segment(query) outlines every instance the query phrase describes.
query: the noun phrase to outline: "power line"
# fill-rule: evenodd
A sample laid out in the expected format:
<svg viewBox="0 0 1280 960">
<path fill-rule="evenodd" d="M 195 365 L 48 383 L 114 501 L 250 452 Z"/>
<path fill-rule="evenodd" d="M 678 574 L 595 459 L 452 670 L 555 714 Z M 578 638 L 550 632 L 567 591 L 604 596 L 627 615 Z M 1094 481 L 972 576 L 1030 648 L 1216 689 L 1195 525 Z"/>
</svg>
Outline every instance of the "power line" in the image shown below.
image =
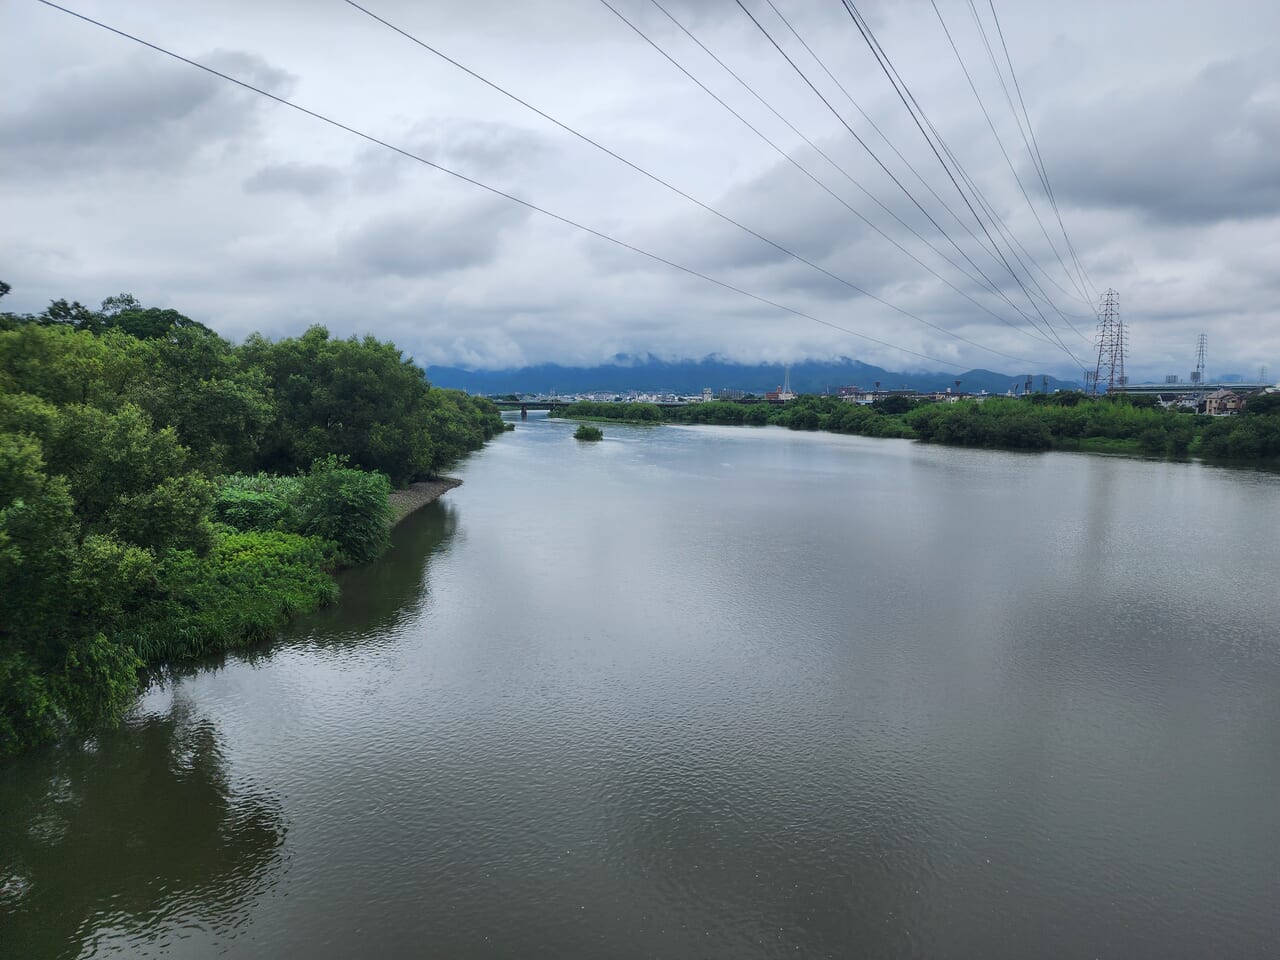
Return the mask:
<svg viewBox="0 0 1280 960">
<path fill-rule="evenodd" d="M 1006 243 L 1011 254 L 1026 274 L 1028 279 L 1047 307 L 1058 314 L 1071 331 L 1087 343 L 1092 343 L 1071 322 L 1067 314 L 1046 292 L 1017 251 L 1019 250 L 1035 263 L 1030 254 L 995 210 L 993 206 L 930 121 L 925 115 L 925 122 L 968 187 L 981 207 Z M 1037 268 L 1049 279 L 1043 268 L 1036 263 Z"/>
<path fill-rule="evenodd" d="M 1008 48 L 993 0 L 988 1 L 1018 98 L 1022 108 L 1035 153 L 1034 162 L 1040 175 L 1070 254 L 1087 287 L 1092 290 L 1095 301 L 1098 297 L 1098 292 L 1080 261 L 1063 221 L 1034 132 Z"/>
<path fill-rule="evenodd" d="M 880 128 L 875 121 L 862 107 L 845 86 L 772 0 L 764 0 L 814 61 L 854 108 L 930 194 L 937 200 L 960 227 L 967 230 L 967 226 L 959 216 Z M 1061 287 L 1031 256 L 1014 235 L 1010 234 L 1012 240 L 1052 284 L 1068 296 L 1073 296 Z M 1055 304 L 1050 304 L 1065 318 L 1074 316 L 1079 319 L 1095 319 L 1067 313 Z"/>
<path fill-rule="evenodd" d="M 684 273 L 769 306 L 859 338 L 930 362 L 961 369 L 962 365 L 925 354 L 858 332 L 746 290 L 676 262 L 552 211 L 388 142 L 238 78 L 196 61 L 132 34 L 48 0 L 36 0 L 42 4 L 257 94 L 321 122 L 431 168 L 540 214 Z"/>
<path fill-rule="evenodd" d="M 846 10 L 937 159 L 946 172 L 1001 261 L 1064 352 L 1080 367 L 1080 361 L 1071 352 L 1035 302 L 1021 278 L 1012 267 L 998 246 L 944 159 L 922 124 L 921 116 L 928 122 L 922 109 L 890 60 L 852 0 L 840 0 Z M 945 151 L 951 155 L 941 137 L 930 123 L 930 127 Z"/>
<path fill-rule="evenodd" d="M 891 84 L 895 82 L 895 90 L 897 90 L 897 84 L 901 84 L 902 90 L 905 90 L 907 96 L 912 103 L 907 107 L 909 111 L 914 107 L 934 138 L 947 156 L 953 166 L 973 195 L 980 207 L 990 220 L 993 226 L 995 226 L 999 235 L 1005 242 L 1010 253 L 1026 273 L 1028 278 L 1033 285 L 1040 298 L 1045 304 L 1049 308 L 1058 314 L 1066 325 L 1078 336 L 1085 342 L 1091 344 L 1091 341 L 1078 330 L 1069 318 L 1071 314 L 1061 308 L 1049 295 L 1034 277 L 1027 265 L 1023 260 L 1023 254 L 1027 258 L 1044 277 L 1059 290 L 1068 296 L 1073 296 L 1057 284 L 1053 279 L 1021 242 L 1013 232 L 1011 228 L 1006 224 L 1004 220 L 996 211 L 993 204 L 988 201 L 984 193 L 974 180 L 968 173 L 964 166 L 948 145 L 945 140 L 925 113 L 920 105 L 916 100 L 914 96 L 901 78 L 896 69 L 888 59 L 887 53 L 882 48 L 868 25 L 863 21 L 859 26 L 859 20 L 855 18 L 855 25 L 866 28 L 867 33 L 864 36 L 864 40 L 869 33 L 871 41 L 875 44 L 872 49 L 877 55 L 878 63 L 883 57 L 882 69 L 887 62 L 889 69 L 893 71 L 890 77 Z M 996 254 L 1007 270 L 1009 266 L 1008 262 L 1000 252 L 980 219 L 975 215 L 975 219 L 977 219 L 980 227 L 983 227 L 983 231 L 996 249 Z M 977 239 L 969 229 L 946 203 L 939 198 L 943 205 L 952 216 L 963 227 L 969 231 L 970 235 Z M 925 185 L 936 198 L 938 196 L 921 176 L 908 162 L 908 166 Z M 1048 320 L 1033 302 L 1032 306 L 1048 326 Z M 972 214 L 973 212 L 973 207 L 967 203 L 963 191 L 960 191 L 963 200 L 964 198 Z M 961 58 L 961 65 L 965 72 L 966 78 L 970 77 Z M 979 105 L 983 107 L 984 116 L 987 114 L 979 96 Z M 1024 287 L 1023 292 L 1030 298 L 1030 292 Z M 997 134 L 997 142 L 1003 151 L 1003 144 L 1001 143 Z M 926 133 L 926 141 L 932 148 L 933 146 Z M 861 111 L 856 102 L 850 97 L 850 101 Z M 944 21 L 943 26 L 950 40 L 950 33 L 946 30 L 946 26 Z M 772 0 L 766 0 L 772 8 L 773 4 Z M 874 128 L 875 125 L 868 116 L 868 120 Z M 843 90 L 843 86 L 836 81 L 837 85 Z M 1034 206 L 1032 206 L 1032 213 L 1036 213 Z M 944 172 L 948 172 L 944 162 Z M 1014 275 L 1015 281 L 1018 281 L 1018 276 Z M 1014 172 L 1015 179 L 1017 179 L 1016 169 Z M 1080 317 L 1080 319 L 1091 319 L 1093 318 Z M 1054 249 L 1055 257 L 1057 254 L 1056 247 Z M 898 91 L 900 99 L 902 91 Z M 952 43 L 953 51 L 956 46 Z M 956 181 L 952 178 L 953 186 Z M 1053 247 L 1052 241 L 1050 240 L 1050 246 Z M 797 38 L 804 42 L 797 34 Z M 1071 276 L 1068 270 L 1066 275 Z M 934 152 L 936 157 L 937 153 L 935 148 Z M 912 119 L 916 119 L 914 113 Z M 917 127 L 919 127 L 919 123 L 917 119 Z M 1019 185 L 1021 188 L 1021 181 L 1019 180 Z M 805 43 L 807 50 L 809 46 Z M 971 78 L 970 85 L 973 86 Z M 988 122 L 990 125 L 990 120 L 988 116 Z M 1062 262 L 1060 256 L 1058 261 Z M 1018 285 L 1022 286 L 1020 280 Z M 784 16 L 783 21 L 787 22 Z M 939 13 L 939 18 L 941 21 L 941 16 Z M 887 70 L 885 75 L 889 75 Z M 1010 162 L 1011 171 L 1013 169 Z M 1021 255 L 1017 252 L 1021 250 Z M 1043 225 L 1040 229 L 1044 230 Z M 898 152 L 895 147 L 895 153 Z M 956 51 L 958 58 L 959 53 Z M 891 148 L 894 146 L 890 143 Z M 1046 232 L 1046 240 L 1048 236 Z M 830 70 L 827 74 L 830 75 Z M 1089 305 L 1086 300 L 1086 305 Z M 1056 331 L 1054 336 L 1057 336 Z M 794 27 L 792 31 L 794 34 Z M 993 133 L 995 132 L 993 126 Z M 1059 338 L 1059 345 L 1061 343 Z M 1037 214 L 1037 220 L 1039 219 Z"/>
<path fill-rule="evenodd" d="M 813 60 L 881 139 L 924 187 L 939 203 L 962 229 L 969 230 L 967 225 L 880 128 L 818 55 L 786 16 L 772 0 L 765 0 L 769 7 L 806 51 Z"/>
<path fill-rule="evenodd" d="M 803 47 L 809 55 L 831 81 L 841 92 L 848 101 L 876 133 L 880 138 L 916 178 L 920 183 L 942 206 L 956 223 L 963 229 L 970 233 L 976 241 L 977 237 L 973 235 L 971 230 L 954 210 L 938 193 L 929 182 L 902 153 L 894 143 L 881 129 L 876 123 L 874 119 L 867 113 L 839 79 L 834 74 L 824 61 L 813 49 L 792 23 L 780 9 L 776 5 L 773 0 L 765 0 L 765 1 L 782 23 L 786 26 L 788 30 Z M 1061 288 L 1043 269 L 1038 263 L 1034 264 L 1054 286 L 1069 296 L 1071 295 Z M 954 266 L 975 282 L 979 281 L 949 258 L 945 258 Z M 1031 258 L 1030 254 L 1015 237 L 1010 234 L 1013 240 L 1026 255 Z M 1010 302 L 1010 305 L 1022 316 L 1030 322 L 1030 317 Z M 1068 315 L 1054 304 L 1050 304 L 1066 319 Z M 737 75 L 729 71 L 734 77 L 745 84 Z M 672 18 L 674 22 L 684 30 L 683 26 Z M 696 38 L 689 34 L 692 39 L 702 45 Z M 1091 317 L 1077 317 L 1081 319 L 1094 319 Z M 650 0 L 657 5 L 659 0 Z M 786 122 L 785 118 L 779 118 Z M 686 34 L 690 33 L 685 29 Z M 770 106 L 766 102 L 765 106 Z"/>
<path fill-rule="evenodd" d="M 1079 259 L 1061 216 L 1039 149 L 1017 78 L 1008 47 L 993 2 L 988 1 L 1005 57 L 1022 109 L 1021 117 L 1014 105 L 1001 69 L 998 65 L 985 28 L 973 0 L 967 0 L 972 16 L 981 36 L 993 69 L 996 74 L 1026 150 L 1052 208 L 1083 287 L 1081 291 L 1087 299 L 1090 289 L 1096 299 L 1098 294 Z"/>
<path fill-rule="evenodd" d="M 894 183 L 961 255 L 987 282 L 995 292 L 1013 306 L 1012 302 L 920 203 L 911 192 L 847 122 L 769 32 L 740 0 L 735 0 L 738 6 L 843 126 L 855 140 L 873 159 Z M 1034 322 L 1027 314 L 1022 315 L 1034 326 Z"/>
<path fill-rule="evenodd" d="M 1013 163 L 962 56 L 935 0 L 930 0 L 933 9 L 988 125 L 1005 160 L 1026 202 L 1058 262 L 1071 282 L 1075 283 L 1080 294 L 1084 296 L 1084 291 L 1067 266 L 1052 240 Z M 1023 251 L 1047 280 L 1068 296 L 1074 296 L 1060 286 L 1023 246 Z"/>
<path fill-rule="evenodd" d="M 887 234 L 806 168 L 682 65 L 607 0 L 600 0 L 605 7 L 678 70 L 765 143 L 870 228 L 904 253 L 929 272 L 988 313 L 1024 336 L 1032 337 L 1026 331 L 985 307 L 961 291 Z M 771 107 L 748 85 L 710 51 L 654 0 L 655 4 L 719 64 L 843 174 L 849 181 L 895 220 L 956 269 L 978 282 L 876 197 Z M 1031 322 L 996 286 L 988 281 L 993 293 L 1002 298 L 1017 312 Z M 1053 344 L 1051 340 L 1032 324 L 1037 339 Z"/>
<path fill-rule="evenodd" d="M 831 82 L 839 89 L 846 99 L 884 142 L 911 172 L 920 183 L 943 207 L 952 218 L 961 228 L 971 232 L 965 223 L 946 201 L 941 197 L 929 182 L 902 153 L 892 140 L 876 123 L 874 119 L 866 112 L 845 86 L 810 45 L 787 17 L 777 6 L 773 0 L 764 0 L 781 22 L 786 26 L 788 30 L 803 47 L 813 60 L 822 70 Z M 1001 223 L 1010 239 L 1032 262 L 1035 267 L 1043 274 L 1045 278 L 1063 293 L 1069 296 L 1075 296 L 1064 289 L 1039 265 L 1032 256 L 1011 231 Z M 1078 319 L 1095 319 L 1092 317 L 1087 317 L 1076 314 L 1070 314 L 1065 311 L 1046 297 L 1045 302 L 1051 306 L 1054 310 L 1062 316 L 1075 332 L 1088 342 L 1088 339 L 1075 330 L 1074 325 L 1070 324 L 1068 317 L 1074 317 Z M 988 214 L 994 219 L 998 219 L 992 210 L 990 210 L 990 205 L 986 204 Z M 981 200 L 981 194 L 977 189 L 976 185 L 969 181 L 971 188 L 978 192 Z M 1074 283 L 1074 279 L 1069 270 L 1066 272 L 1068 277 L 1071 277 Z M 961 270 L 972 279 L 975 279 L 965 271 Z M 659 0 L 651 0 L 651 2 L 657 4 Z M 1087 306 L 1093 306 L 1086 300 L 1085 302 Z M 671 19 L 684 29 L 679 22 Z M 698 42 L 697 39 L 690 34 L 691 38 Z M 1056 247 L 1053 252 L 1057 255 Z M 964 179 L 969 180 L 966 174 Z M 1051 248 L 1053 245 L 1051 239 L 1050 242 Z M 1044 229 L 1042 224 L 1041 228 L 1043 233 Z M 1026 318 L 1025 313 L 1020 314 Z M 964 173 L 963 168 L 960 168 L 962 173 Z M 953 266 L 958 266 L 952 261 Z M 1058 261 L 1062 262 L 1060 256 Z M 738 79 L 736 74 L 732 74 Z M 1035 210 L 1033 206 L 1033 214 Z M 786 123 L 785 118 L 782 118 Z M 1048 239 L 1047 232 L 1046 239 Z"/>
<path fill-rule="evenodd" d="M 1048 198 L 1049 192 L 1047 181 L 1032 150 L 1027 138 L 1027 134 L 1024 130 L 1022 121 L 1014 104 L 1002 71 L 996 60 L 987 32 L 973 0 L 967 0 L 968 7 L 984 48 L 987 54 L 988 60 L 999 83 L 1006 102 L 1009 107 L 1014 119 L 1016 128 L 1031 159 L 1032 165 Z M 1073 275 L 1067 268 L 1053 242 L 1048 236 L 1047 232 L 1028 196 L 1027 201 L 1031 208 L 1054 253 L 1067 276 L 1077 289 L 1080 300 L 1086 304 L 1090 303 L 1087 289 L 1082 285 L 1081 280 L 1077 275 Z M 1014 173 L 1020 187 L 1023 187 L 1015 169 Z M 939 21 L 942 22 L 941 12 L 938 12 Z M 976 86 L 974 88 L 975 96 L 977 96 Z M 960 56 L 957 49 L 956 53 L 958 58 Z M 934 12 L 937 12 L 936 3 Z M 943 26 L 946 32 L 945 22 Z M 955 50 L 954 41 L 952 45 Z M 979 97 L 980 105 L 982 99 Z M 1002 151 L 1004 145 L 1001 143 Z M 1011 170 L 1013 164 L 1010 162 Z M 994 124 L 992 124 L 993 129 L 994 133 Z M 983 109 L 985 114 L 985 105 Z M 1023 188 L 1025 197 L 1025 188 Z M 970 82 L 972 87 L 972 79 Z"/>
<path fill-rule="evenodd" d="M 997 356 L 1021 362 L 1033 362 L 1024 358 L 993 349 L 897 306 L 755 230 L 626 158 L 582 132 L 563 122 L 400 27 L 392 23 L 354 0 L 345 0 L 350 6 L 415 44 L 584 142 L 594 147 L 638 173 L 760 241 L 872 300 L 945 335 Z"/>
</svg>

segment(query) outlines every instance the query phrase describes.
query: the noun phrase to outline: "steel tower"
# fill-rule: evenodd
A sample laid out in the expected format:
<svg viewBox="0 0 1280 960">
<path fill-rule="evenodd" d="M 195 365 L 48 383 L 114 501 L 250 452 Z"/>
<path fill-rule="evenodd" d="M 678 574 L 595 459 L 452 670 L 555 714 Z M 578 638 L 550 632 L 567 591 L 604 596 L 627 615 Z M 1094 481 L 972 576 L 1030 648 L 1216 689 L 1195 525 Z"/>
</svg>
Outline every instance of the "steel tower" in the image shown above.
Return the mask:
<svg viewBox="0 0 1280 960">
<path fill-rule="evenodd" d="M 1123 389 L 1127 381 L 1125 373 L 1125 355 L 1126 351 L 1125 334 L 1119 310 L 1119 294 L 1113 289 L 1108 289 L 1104 295 L 1098 330 L 1098 357 L 1093 375 L 1089 379 L 1090 393 L 1096 395 L 1102 386 L 1107 393 Z"/>
</svg>

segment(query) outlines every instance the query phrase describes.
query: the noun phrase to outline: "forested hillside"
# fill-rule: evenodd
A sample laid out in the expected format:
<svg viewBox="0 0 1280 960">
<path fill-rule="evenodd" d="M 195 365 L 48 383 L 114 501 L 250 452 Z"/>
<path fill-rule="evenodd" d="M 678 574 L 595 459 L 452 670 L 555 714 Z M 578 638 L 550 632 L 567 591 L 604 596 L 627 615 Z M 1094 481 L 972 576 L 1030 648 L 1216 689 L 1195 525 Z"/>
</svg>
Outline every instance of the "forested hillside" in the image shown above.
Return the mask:
<svg viewBox="0 0 1280 960">
<path fill-rule="evenodd" d="M 378 555 L 385 543 L 390 488 L 428 477 L 504 428 L 492 403 L 435 387 L 394 345 L 371 338 L 334 339 L 320 326 L 276 342 L 255 335 L 239 346 L 174 310 L 151 308 L 123 294 L 104 301 L 100 310 L 58 300 L 38 316 L 0 313 L 0 753 L 116 719 L 135 694 L 139 670 L 149 663 L 201 655 L 270 634 L 290 615 L 333 600 L 336 590 L 330 570 Z"/>
</svg>

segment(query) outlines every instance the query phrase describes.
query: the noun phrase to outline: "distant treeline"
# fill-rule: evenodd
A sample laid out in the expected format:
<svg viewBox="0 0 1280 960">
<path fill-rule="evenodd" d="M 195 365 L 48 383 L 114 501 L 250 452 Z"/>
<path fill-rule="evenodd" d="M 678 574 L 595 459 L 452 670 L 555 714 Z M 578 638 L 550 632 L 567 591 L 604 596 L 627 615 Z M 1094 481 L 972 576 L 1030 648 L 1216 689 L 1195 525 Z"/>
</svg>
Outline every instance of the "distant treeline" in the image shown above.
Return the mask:
<svg viewBox="0 0 1280 960">
<path fill-rule="evenodd" d="M 613 420 L 637 423 L 673 422 L 736 425 L 778 425 L 797 430 L 822 431 L 878 437 L 895 437 L 962 446 L 1022 450 L 1091 450 L 1174 457 L 1199 456 L 1216 460 L 1272 464 L 1280 462 L 1280 394 L 1251 397 L 1240 416 L 1210 417 L 1159 408 L 1151 397 L 1090 397 L 1074 391 L 1018 398 L 991 397 L 980 403 L 968 399 L 953 403 L 925 401 L 894 395 L 870 405 L 851 404 L 829 396 L 803 396 L 783 405 L 746 404 L 718 401 L 669 408 L 643 403 L 575 403 L 559 409 L 555 415 L 567 418 Z"/>
<path fill-rule="evenodd" d="M 332 569 L 372 558 L 385 548 L 390 488 L 432 475 L 504 428 L 494 404 L 430 386 L 423 372 L 393 345 L 371 338 L 333 339 L 321 326 L 276 342 L 254 335 L 238 346 L 174 310 L 150 308 L 123 294 L 104 301 L 100 310 L 58 300 L 39 315 L 0 314 L 0 753 L 112 721 L 131 703 L 144 665 L 212 653 L 269 635 L 291 615 L 331 601 L 336 595 Z"/>
</svg>

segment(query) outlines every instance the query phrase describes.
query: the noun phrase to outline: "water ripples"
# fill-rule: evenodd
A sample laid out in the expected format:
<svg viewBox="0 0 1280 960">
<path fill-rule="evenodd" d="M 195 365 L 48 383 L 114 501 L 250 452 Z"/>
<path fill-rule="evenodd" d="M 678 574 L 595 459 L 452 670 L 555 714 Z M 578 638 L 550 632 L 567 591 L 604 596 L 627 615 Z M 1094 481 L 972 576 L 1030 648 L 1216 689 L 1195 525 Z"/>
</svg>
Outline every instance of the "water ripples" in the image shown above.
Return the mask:
<svg viewBox="0 0 1280 960">
<path fill-rule="evenodd" d="M 765 430 L 609 428 L 619 443 L 586 448 L 567 439 L 572 426 L 533 419 L 469 462 L 464 485 L 404 524 L 391 557 L 344 578 L 342 604 L 301 620 L 275 645 L 156 686 L 128 728 L 89 751 L 35 758 L 0 790 L 24 826 L 19 854 L 0 857 L 0 904 L 29 939 L 26 955 L 577 957 L 1262 956 L 1279 941 L 1280 651 L 1276 598 L 1205 558 L 1229 548 L 1274 569 L 1280 549 L 1256 521 L 1280 508 L 1278 484 L 1192 466 L 1067 456 L 1019 456 Z"/>
</svg>

